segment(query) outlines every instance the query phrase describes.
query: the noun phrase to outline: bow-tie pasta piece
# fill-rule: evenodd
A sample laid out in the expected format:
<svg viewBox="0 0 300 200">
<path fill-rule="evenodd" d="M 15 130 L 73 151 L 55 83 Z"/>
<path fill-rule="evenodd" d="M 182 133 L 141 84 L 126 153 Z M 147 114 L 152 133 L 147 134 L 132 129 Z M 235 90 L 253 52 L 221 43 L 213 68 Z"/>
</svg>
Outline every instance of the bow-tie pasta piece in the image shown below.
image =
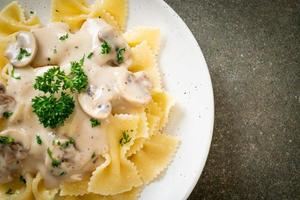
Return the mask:
<svg viewBox="0 0 300 200">
<path fill-rule="evenodd" d="M 138 116 L 130 115 L 115 115 L 109 119 L 111 123 L 106 127 L 108 140 L 110 148 L 109 149 L 109 157 L 111 161 L 107 166 L 99 166 L 93 173 L 89 185 L 89 191 L 93 193 L 104 195 L 113 195 L 129 191 L 134 187 L 138 187 L 143 184 L 133 163 L 126 158 L 126 153 L 134 141 L 137 133 L 139 118 Z"/>
<path fill-rule="evenodd" d="M 139 28 L 135 28 L 124 33 L 124 36 L 126 40 L 131 47 L 135 47 L 136 46 L 144 41 L 146 41 L 149 45 L 154 54 L 157 55 L 160 49 L 160 31 L 158 28 L 142 27 L 137 27 Z"/>
<path fill-rule="evenodd" d="M 22 176 L 20 175 L 19 179 L 15 179 L 13 182 L 5 184 L 1 184 L 0 187 L 0 199 L 3 200 L 33 200 L 32 187 L 32 179 L 31 175 L 27 174 L 24 176 Z"/>
<path fill-rule="evenodd" d="M 53 200 L 56 195 L 58 192 L 58 188 L 51 189 L 47 189 L 44 184 L 42 176 L 41 176 L 39 172 L 33 180 L 32 185 L 32 191 L 34 195 L 35 199 L 42 200 Z"/>
<path fill-rule="evenodd" d="M 138 152 L 132 156 L 131 160 L 135 165 L 137 167 L 138 171 L 141 176 L 143 180 L 144 184 L 148 184 L 153 180 L 165 169 L 166 169 L 176 151 L 179 142 L 178 139 L 172 136 L 164 134 L 155 134 L 148 140 L 144 144 L 142 149 Z"/>
<path fill-rule="evenodd" d="M 158 67 L 157 63 L 156 58 L 147 41 L 144 41 L 132 48 L 132 64 L 129 68 L 129 70 L 134 72 L 143 71 L 145 72 L 151 81 L 153 85 L 153 90 L 156 91 L 161 91 L 162 89 L 161 76 Z"/>
<path fill-rule="evenodd" d="M 20 5 L 19 3 L 14 1 L 1 10 L 0 15 L 0 37 L 3 36 L 7 36 L 11 34 L 15 33 L 19 31 L 27 31 L 40 25 L 40 21 L 38 17 L 34 14 L 31 14 L 27 19 L 25 16 L 24 11 Z"/>
</svg>

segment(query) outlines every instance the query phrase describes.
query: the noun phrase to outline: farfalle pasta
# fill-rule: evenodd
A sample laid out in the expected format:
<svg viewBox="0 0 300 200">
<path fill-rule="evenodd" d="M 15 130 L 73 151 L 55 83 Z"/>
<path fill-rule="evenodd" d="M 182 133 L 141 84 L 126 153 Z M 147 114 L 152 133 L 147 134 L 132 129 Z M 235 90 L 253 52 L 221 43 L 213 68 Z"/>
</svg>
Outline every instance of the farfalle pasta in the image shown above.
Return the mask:
<svg viewBox="0 0 300 200">
<path fill-rule="evenodd" d="M 0 199 L 45 200 L 137 200 L 143 187 L 153 181 L 166 169 L 176 151 L 179 141 L 176 137 L 166 134 L 164 129 L 168 121 L 170 110 L 174 104 L 172 97 L 164 91 L 157 61 L 160 47 L 160 29 L 152 27 L 137 27 L 131 30 L 126 30 L 128 4 L 127 0 L 96 0 L 91 3 L 85 0 L 51 0 L 51 23 L 43 26 L 34 12 L 26 13 L 17 1 L 12 2 L 0 11 L 0 195 Z"/>
</svg>

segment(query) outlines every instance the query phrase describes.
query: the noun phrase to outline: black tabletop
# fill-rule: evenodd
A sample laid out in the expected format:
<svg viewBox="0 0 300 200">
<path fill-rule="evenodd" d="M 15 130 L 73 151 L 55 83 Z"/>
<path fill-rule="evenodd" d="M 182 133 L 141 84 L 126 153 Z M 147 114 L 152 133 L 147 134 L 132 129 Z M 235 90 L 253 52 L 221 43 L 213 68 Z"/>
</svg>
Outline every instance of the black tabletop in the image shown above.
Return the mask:
<svg viewBox="0 0 300 200">
<path fill-rule="evenodd" d="M 190 28 L 200 45 L 208 64 L 213 83 L 215 99 L 215 124 L 213 140 L 208 160 L 202 175 L 189 200 L 208 199 L 300 199 L 300 55 L 300 0 L 165 0 L 169 5 L 180 15 Z"/>
</svg>

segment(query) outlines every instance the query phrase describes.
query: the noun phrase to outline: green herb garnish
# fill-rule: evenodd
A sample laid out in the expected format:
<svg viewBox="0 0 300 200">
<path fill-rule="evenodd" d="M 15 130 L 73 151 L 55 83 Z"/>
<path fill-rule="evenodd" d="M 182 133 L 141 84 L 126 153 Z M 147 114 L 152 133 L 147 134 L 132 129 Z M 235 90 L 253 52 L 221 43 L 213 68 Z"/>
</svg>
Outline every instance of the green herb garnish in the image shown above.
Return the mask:
<svg viewBox="0 0 300 200">
<path fill-rule="evenodd" d="M 71 62 L 71 72 L 64 80 L 63 90 L 64 89 L 69 89 L 73 92 L 77 92 L 79 93 L 87 88 L 88 84 L 88 78 L 84 71 L 82 67 L 83 67 L 84 61 L 84 56 L 79 62 L 75 61 Z"/>
<path fill-rule="evenodd" d="M 18 53 L 17 60 L 19 61 L 23 59 L 24 57 L 28 57 L 32 54 L 30 53 L 25 49 L 24 48 L 20 48 L 19 55 Z"/>
<path fill-rule="evenodd" d="M 63 93 L 62 92 L 60 98 L 57 98 L 53 96 L 55 95 L 45 96 L 36 96 L 36 97 L 32 99 L 32 104 L 33 112 L 38 116 L 40 123 L 42 123 L 44 127 L 56 128 L 57 127 L 63 124 L 65 120 L 66 119 L 70 116 L 74 109 L 75 105 L 75 103 L 73 97 L 67 94 Z"/>
<path fill-rule="evenodd" d="M 117 55 L 116 59 L 117 57 L 117 62 L 120 63 L 122 63 L 124 60 L 124 52 L 127 50 L 124 48 L 120 48 L 122 49 L 116 48 Z"/>
<path fill-rule="evenodd" d="M 69 147 L 71 145 L 75 145 L 75 140 L 72 138 L 68 138 L 70 139 L 65 142 L 59 145 L 63 148 L 64 149 L 65 149 Z"/>
<path fill-rule="evenodd" d="M 22 78 L 20 76 L 16 76 L 15 73 L 15 69 L 13 66 L 11 73 L 11 77 L 15 79 L 19 80 Z"/>
<path fill-rule="evenodd" d="M 82 67 L 84 63 L 84 56 L 80 61 L 76 62 L 77 61 L 71 62 L 71 72 L 66 76 L 65 72 L 58 67 L 54 67 L 50 69 L 41 76 L 36 77 L 35 82 L 33 87 L 38 90 L 45 92 L 43 93 L 48 93 L 51 95 L 37 96 L 32 99 L 32 104 L 33 112 L 37 114 L 40 122 L 46 127 L 55 128 L 63 124 L 65 120 L 70 116 L 74 109 L 75 103 L 73 97 L 69 94 L 65 93 L 65 90 L 70 90 L 71 92 L 75 92 L 79 93 L 83 90 L 87 88 L 88 84 L 88 78 L 84 71 Z M 56 93 L 61 92 L 60 96 Z"/>
<path fill-rule="evenodd" d="M 96 119 L 92 118 L 91 117 L 90 122 L 92 127 L 95 127 L 101 125 L 101 122 Z"/>
<path fill-rule="evenodd" d="M 54 158 L 53 157 L 51 150 L 48 148 L 47 147 L 47 151 L 48 155 L 52 161 L 51 165 L 52 163 L 52 167 L 57 167 L 61 165 L 61 161 L 58 160 Z"/>
<path fill-rule="evenodd" d="M 19 178 L 20 182 L 24 183 L 25 185 L 26 183 L 26 179 L 21 175 Z"/>
<path fill-rule="evenodd" d="M 55 67 L 50 69 L 41 76 L 36 77 L 34 87 L 36 89 L 44 92 L 45 93 L 51 93 L 51 94 L 59 91 L 62 86 L 64 80 L 66 76 L 64 71 L 62 71 L 59 67 Z"/>
<path fill-rule="evenodd" d="M 14 138 L 13 138 L 9 136 L 0 136 L 0 144 L 10 144 L 14 142 Z"/>
<path fill-rule="evenodd" d="M 111 50 L 111 48 L 109 44 L 105 41 L 104 41 L 101 46 L 101 54 L 109 54 Z"/>
<path fill-rule="evenodd" d="M 87 57 L 89 59 L 91 59 L 93 55 L 93 52 L 90 52 Z"/>
<path fill-rule="evenodd" d="M 30 11 L 30 14 L 34 14 L 34 11 Z"/>
<path fill-rule="evenodd" d="M 59 176 L 63 176 L 67 173 L 63 171 L 63 172 L 60 173 Z"/>
<path fill-rule="evenodd" d="M 12 116 L 13 112 L 4 112 L 3 115 L 4 118 L 7 119 Z"/>
<path fill-rule="evenodd" d="M 12 195 L 14 193 L 12 189 L 10 187 L 6 192 L 5 194 Z"/>
<path fill-rule="evenodd" d="M 42 144 L 42 140 L 40 136 L 38 135 L 37 134 L 36 139 L 37 144 L 41 145 Z"/>
<path fill-rule="evenodd" d="M 121 146 L 122 146 L 130 142 L 132 138 L 131 138 L 127 132 L 128 131 L 123 131 L 122 136 L 122 137 L 119 142 Z"/>
<path fill-rule="evenodd" d="M 59 40 L 64 41 L 67 39 L 68 39 L 69 36 L 67 32 L 66 34 L 59 37 Z"/>
</svg>

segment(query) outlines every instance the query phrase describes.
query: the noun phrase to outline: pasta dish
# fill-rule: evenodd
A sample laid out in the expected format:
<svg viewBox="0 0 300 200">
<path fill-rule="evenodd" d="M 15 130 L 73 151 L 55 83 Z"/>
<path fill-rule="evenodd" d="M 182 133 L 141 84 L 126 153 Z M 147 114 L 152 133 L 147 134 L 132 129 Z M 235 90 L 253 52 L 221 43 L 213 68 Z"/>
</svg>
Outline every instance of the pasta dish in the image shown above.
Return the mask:
<svg viewBox="0 0 300 200">
<path fill-rule="evenodd" d="M 167 123 L 169 112 L 174 103 L 173 99 L 164 91 L 157 62 L 160 44 L 160 29 L 152 27 L 137 27 L 131 30 L 126 30 L 127 0 L 97 0 L 90 4 L 83 0 L 51 0 L 51 23 L 43 26 L 34 11 L 25 12 L 18 2 L 12 2 L 0 11 L 0 182 L 0 199 L 64 199 L 68 200 L 85 199 L 96 200 L 137 199 L 143 187 L 156 179 L 171 161 L 178 144 L 178 139 L 164 132 Z"/>
</svg>

